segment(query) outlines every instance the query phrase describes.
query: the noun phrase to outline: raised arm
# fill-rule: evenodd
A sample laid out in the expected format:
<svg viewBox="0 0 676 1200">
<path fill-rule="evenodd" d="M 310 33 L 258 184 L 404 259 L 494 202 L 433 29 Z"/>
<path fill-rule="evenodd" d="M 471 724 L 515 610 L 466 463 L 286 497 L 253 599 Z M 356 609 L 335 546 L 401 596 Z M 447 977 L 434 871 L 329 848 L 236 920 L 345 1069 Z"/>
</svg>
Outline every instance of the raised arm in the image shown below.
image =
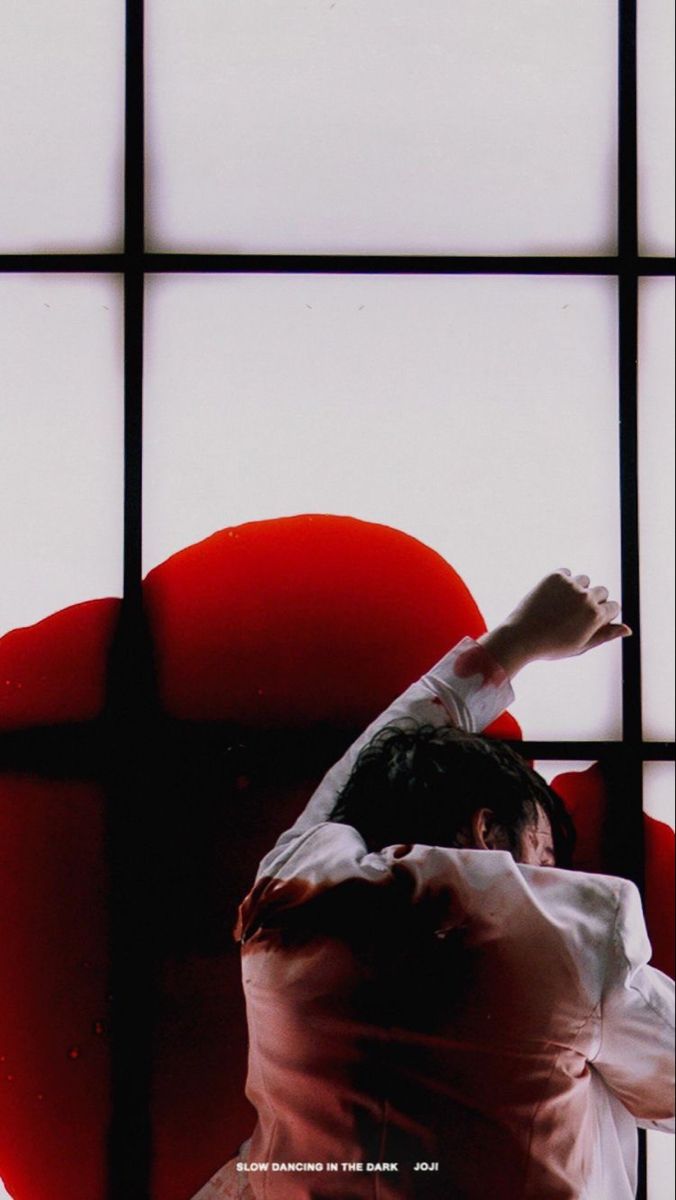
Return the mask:
<svg viewBox="0 0 676 1200">
<path fill-rule="evenodd" d="M 328 819 L 361 751 L 383 727 L 409 721 L 437 726 L 449 725 L 471 732 L 480 732 L 512 702 L 514 694 L 509 681 L 531 661 L 569 657 L 631 633 L 628 626 L 615 622 L 620 610 L 619 603 L 609 600 L 606 587 L 591 587 L 589 578 L 563 569 L 545 577 L 495 629 L 475 641 L 467 637 L 382 712 L 324 777 L 302 814 L 260 864 L 259 875 L 267 872 L 279 849 L 313 826 Z"/>
<path fill-rule="evenodd" d="M 617 621 L 620 611 L 619 602 L 610 599 L 606 586 L 592 586 L 588 575 L 573 576 L 568 569 L 562 569 L 547 576 L 529 592 L 506 619 L 492 631 L 478 640 L 503 667 L 509 677 L 513 678 L 528 663 L 545 659 L 550 660 L 576 656 L 621 637 L 629 636 L 632 631 L 626 624 Z"/>
</svg>

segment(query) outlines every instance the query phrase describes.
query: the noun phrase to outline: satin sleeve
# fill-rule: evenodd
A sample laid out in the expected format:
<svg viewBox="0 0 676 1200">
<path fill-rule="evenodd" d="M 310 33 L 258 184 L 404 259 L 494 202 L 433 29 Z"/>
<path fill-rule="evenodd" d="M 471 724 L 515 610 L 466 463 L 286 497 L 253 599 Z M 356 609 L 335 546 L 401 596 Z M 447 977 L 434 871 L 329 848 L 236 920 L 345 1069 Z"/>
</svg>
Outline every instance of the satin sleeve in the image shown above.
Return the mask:
<svg viewBox="0 0 676 1200">
<path fill-rule="evenodd" d="M 642 1127 L 669 1132 L 674 1132 L 674 982 L 660 971 L 648 965 L 651 949 L 645 925 L 639 893 L 633 884 L 622 880 L 603 993 L 599 1048 L 591 1060 L 609 1088 Z"/>
<path fill-rule="evenodd" d="M 506 672 L 485 648 L 470 638 L 464 638 L 423 676 L 414 683 L 374 720 L 324 777 L 296 822 L 282 834 L 273 848 L 262 860 L 258 872 L 258 877 L 269 873 L 276 862 L 279 850 L 313 827 L 326 821 L 334 809 L 336 799 L 348 780 L 360 753 L 379 731 L 387 726 L 411 722 L 439 727 L 448 726 L 474 733 L 480 732 L 488 725 L 513 701 L 514 695 Z"/>
</svg>

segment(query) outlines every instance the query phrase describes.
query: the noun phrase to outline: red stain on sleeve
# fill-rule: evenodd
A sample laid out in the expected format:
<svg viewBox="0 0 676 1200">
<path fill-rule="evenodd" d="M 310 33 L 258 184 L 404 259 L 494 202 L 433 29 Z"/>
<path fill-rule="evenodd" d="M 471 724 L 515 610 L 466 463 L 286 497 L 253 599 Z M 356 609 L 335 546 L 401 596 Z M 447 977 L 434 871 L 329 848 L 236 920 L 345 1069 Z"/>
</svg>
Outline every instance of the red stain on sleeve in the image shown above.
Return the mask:
<svg viewBox="0 0 676 1200">
<path fill-rule="evenodd" d="M 476 646 L 470 648 L 459 655 L 454 664 L 454 674 L 461 679 L 466 679 L 479 674 L 482 678 L 484 685 L 500 686 L 506 679 L 505 671 L 495 659 L 481 646 Z"/>
</svg>

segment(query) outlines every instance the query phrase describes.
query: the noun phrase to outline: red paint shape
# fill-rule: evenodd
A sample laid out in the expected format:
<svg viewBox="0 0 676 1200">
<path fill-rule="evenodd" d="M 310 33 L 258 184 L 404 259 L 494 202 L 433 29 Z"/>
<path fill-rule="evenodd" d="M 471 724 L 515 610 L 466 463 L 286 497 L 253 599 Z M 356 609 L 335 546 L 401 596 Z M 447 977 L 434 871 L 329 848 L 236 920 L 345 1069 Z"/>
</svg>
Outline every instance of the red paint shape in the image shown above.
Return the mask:
<svg viewBox="0 0 676 1200">
<path fill-rule="evenodd" d="M 92 1021 L 104 1010 L 109 971 L 107 944 L 106 877 L 103 863 L 104 815 L 102 796 L 92 784 L 56 782 L 27 777 L 0 777 L 0 911 L 3 915 L 3 943 L 0 958 L 0 1038 L 11 1083 L 0 1087 L 0 1175 L 15 1200 L 100 1200 L 105 1194 L 106 1133 L 109 1119 L 109 1051 L 106 1041 L 91 1034 Z"/>
<path fill-rule="evenodd" d="M 653 948 L 653 964 L 673 979 L 675 975 L 675 944 L 676 940 L 674 895 L 675 885 L 675 832 L 668 826 L 646 815 L 644 819 L 645 859 L 645 896 L 644 903 L 648 928 Z"/>
<path fill-rule="evenodd" d="M 366 724 L 397 694 L 438 660 L 461 636 L 481 636 L 486 625 L 465 584 L 449 564 L 419 541 L 388 527 L 348 518 L 316 515 L 255 522 L 221 532 L 177 554 L 150 573 L 144 587 L 158 655 L 160 691 L 168 712 L 189 719 L 233 719 L 252 726 L 302 727 L 322 722 L 351 726 Z M 108 656 L 121 603 L 114 598 L 80 603 L 0 639 L 0 729 L 90 720 L 103 711 Z M 504 725 L 504 736 L 520 736 L 511 717 Z M 485 655 L 482 669 L 496 671 L 494 661 Z"/>
<path fill-rule="evenodd" d="M 675 859 L 675 845 L 674 832 L 667 826 L 644 815 L 645 861 L 644 908 L 648 932 L 653 949 L 652 964 L 674 978 L 675 909 L 674 905 Z M 607 873 L 610 867 L 603 854 L 603 830 L 608 807 L 607 789 L 599 766 L 595 764 L 583 772 L 570 772 L 557 776 L 552 783 L 553 788 L 562 798 L 575 823 L 577 834 L 577 841 L 574 862 L 575 869 L 601 873 Z"/>
<path fill-rule="evenodd" d="M 575 869 L 604 874 L 608 869 L 603 850 L 603 830 L 608 804 L 606 785 L 598 764 L 594 764 L 586 770 L 567 772 L 556 777 L 552 782 L 552 787 L 562 799 L 575 824 L 577 838 L 573 865 Z"/>
<path fill-rule="evenodd" d="M 522 740 L 523 735 L 520 726 L 516 720 L 509 712 L 505 712 L 489 725 L 484 732 L 489 736 L 506 740 Z"/>
<path fill-rule="evenodd" d="M 220 533 L 175 555 L 149 574 L 146 583 L 146 600 L 158 648 L 162 700 L 172 715 L 188 718 L 232 718 L 253 726 L 302 727 L 318 722 L 363 726 L 464 635 L 478 636 L 485 631 L 485 623 L 464 582 L 440 556 L 414 539 L 391 528 L 344 517 L 314 515 L 255 522 Z"/>
<path fill-rule="evenodd" d="M 251 727 L 309 729 L 317 723 L 359 729 L 465 635 L 481 636 L 486 626 L 464 582 L 440 556 L 414 539 L 387 527 L 342 517 L 304 516 L 253 523 L 224 531 L 176 555 L 150 573 L 144 590 L 158 657 L 160 696 L 170 714 L 189 719 L 233 719 Z M 0 907 L 9 930 L 0 967 L 0 1012 L 10 1083 L 0 1090 L 0 1174 L 17 1200 L 98 1200 L 102 1197 L 108 1105 L 108 1041 L 94 1026 L 104 1010 L 107 971 L 100 796 L 88 786 L 5 779 L 0 790 Z M 252 1128 L 252 1113 L 242 1094 L 246 1033 L 234 944 L 228 960 L 191 960 L 167 969 L 156 1064 L 155 1194 L 163 1200 L 186 1200 Z M 90 720 L 103 712 L 108 653 L 120 607 L 117 599 L 81 603 L 0 639 L 0 730 Z M 299 797 L 286 809 L 281 787 L 270 794 L 269 827 L 257 827 L 248 870 L 302 805 Z M 520 737 L 518 725 L 507 713 L 489 728 L 497 736 Z M 67 1052 L 76 1045 L 83 1053 L 75 1060 Z"/>
<path fill-rule="evenodd" d="M 103 599 L 71 606 L 32 626 L 15 630 L 0 638 L 0 730 L 12 730 L 34 725 L 46 725 L 90 720 L 100 715 L 104 706 L 108 654 L 121 602 L 114 599 Z"/>
</svg>

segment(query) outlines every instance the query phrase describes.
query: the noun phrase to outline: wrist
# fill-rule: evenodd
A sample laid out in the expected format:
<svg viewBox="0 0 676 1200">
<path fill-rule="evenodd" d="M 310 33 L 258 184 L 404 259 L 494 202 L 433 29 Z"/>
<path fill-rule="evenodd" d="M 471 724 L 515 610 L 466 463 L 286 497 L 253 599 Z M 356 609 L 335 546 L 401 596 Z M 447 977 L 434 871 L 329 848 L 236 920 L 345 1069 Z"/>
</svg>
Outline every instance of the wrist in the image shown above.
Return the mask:
<svg viewBox="0 0 676 1200">
<path fill-rule="evenodd" d="M 506 621 L 491 631 L 481 636 L 478 641 L 499 664 L 507 675 L 511 679 L 536 656 L 528 651 L 521 631 L 515 626 Z"/>
</svg>

